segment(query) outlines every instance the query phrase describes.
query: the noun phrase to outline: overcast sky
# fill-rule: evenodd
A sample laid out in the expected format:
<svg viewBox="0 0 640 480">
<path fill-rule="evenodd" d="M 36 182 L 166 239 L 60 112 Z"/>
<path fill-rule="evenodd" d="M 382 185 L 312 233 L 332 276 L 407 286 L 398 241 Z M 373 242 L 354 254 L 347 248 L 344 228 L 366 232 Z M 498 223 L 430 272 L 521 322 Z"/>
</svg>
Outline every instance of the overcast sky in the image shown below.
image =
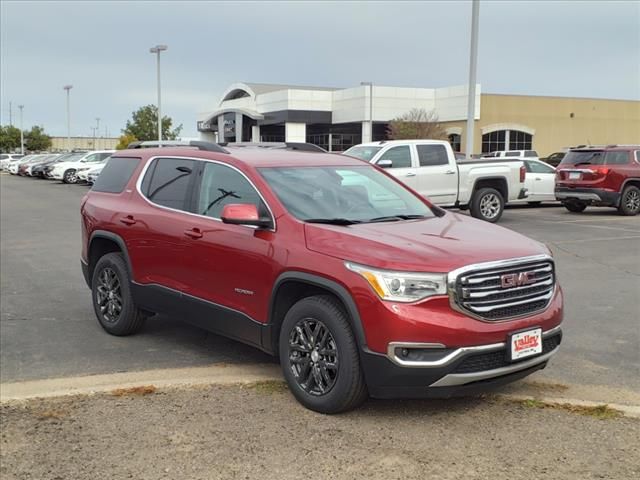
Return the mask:
<svg viewBox="0 0 640 480">
<path fill-rule="evenodd" d="M 105 127 L 112 136 L 118 136 L 134 109 L 156 101 L 155 56 L 147 51 L 155 44 L 167 44 L 170 49 L 162 54 L 163 111 L 184 126 L 183 136 L 196 136 L 196 113 L 214 109 L 227 85 L 239 81 L 324 86 L 349 87 L 368 80 L 380 85 L 434 87 L 467 84 L 468 74 L 471 2 L 384 2 L 204 2 L 47 1 L 39 2 L 1 0 L 1 123 L 9 123 L 9 101 L 13 104 L 13 124 L 17 124 L 18 104 L 24 104 L 24 128 L 40 123 L 51 135 L 66 135 L 64 84 L 71 84 L 72 135 L 89 135 L 99 116 L 102 135 Z M 540 95 L 640 99 L 640 2 L 586 1 L 553 2 L 481 1 L 480 13 L 478 80 L 483 92 Z"/>
</svg>

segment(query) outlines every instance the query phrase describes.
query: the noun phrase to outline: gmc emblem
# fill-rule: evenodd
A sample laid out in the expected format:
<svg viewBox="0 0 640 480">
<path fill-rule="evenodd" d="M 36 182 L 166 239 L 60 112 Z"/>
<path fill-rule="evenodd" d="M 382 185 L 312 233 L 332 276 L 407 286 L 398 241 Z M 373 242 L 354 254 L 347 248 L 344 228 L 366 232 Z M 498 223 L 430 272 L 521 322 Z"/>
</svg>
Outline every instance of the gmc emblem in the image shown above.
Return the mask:
<svg viewBox="0 0 640 480">
<path fill-rule="evenodd" d="M 522 286 L 531 284 L 536 282 L 535 272 L 523 272 L 519 273 L 506 274 L 501 276 L 501 288 L 508 288 Z"/>
</svg>

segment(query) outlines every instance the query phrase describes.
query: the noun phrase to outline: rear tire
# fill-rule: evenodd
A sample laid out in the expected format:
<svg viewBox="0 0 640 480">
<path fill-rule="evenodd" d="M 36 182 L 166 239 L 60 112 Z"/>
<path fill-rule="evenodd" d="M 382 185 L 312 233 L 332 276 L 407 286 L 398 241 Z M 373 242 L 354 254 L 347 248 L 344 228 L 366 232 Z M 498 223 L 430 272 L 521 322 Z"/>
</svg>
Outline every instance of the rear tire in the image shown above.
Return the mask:
<svg viewBox="0 0 640 480">
<path fill-rule="evenodd" d="M 368 395 L 365 381 L 360 362 L 358 346 L 350 326 L 348 318 L 340 305 L 333 297 L 326 295 L 319 295 L 302 299 L 292 306 L 285 316 L 279 336 L 279 355 L 283 374 L 291 392 L 302 405 L 311 410 L 328 414 L 344 412 L 355 408 L 365 401 Z"/>
<path fill-rule="evenodd" d="M 131 292 L 129 275 L 127 265 L 122 254 L 118 253 L 108 253 L 99 259 L 93 271 L 91 286 L 94 311 L 99 322 L 105 331 L 113 335 L 122 336 L 134 334 L 142 328 L 147 315 L 135 305 Z"/>
<path fill-rule="evenodd" d="M 481 188 L 473 196 L 470 206 L 470 211 L 472 216 L 491 223 L 495 223 L 501 218 L 504 208 L 504 200 L 501 194 L 496 189 L 490 188 Z"/>
<path fill-rule="evenodd" d="M 618 209 L 619 213 L 626 216 L 632 216 L 637 215 L 640 211 L 640 188 L 633 185 L 629 185 L 623 190 L 620 201 L 620 205 Z"/>
<path fill-rule="evenodd" d="M 586 203 L 578 201 L 568 201 L 563 203 L 563 206 L 569 211 L 575 213 L 580 213 L 584 211 L 586 209 L 587 205 Z"/>
<path fill-rule="evenodd" d="M 78 179 L 77 174 L 75 169 L 70 169 L 66 171 L 65 170 L 63 177 L 63 182 L 69 184 L 73 184 L 77 183 Z"/>
</svg>

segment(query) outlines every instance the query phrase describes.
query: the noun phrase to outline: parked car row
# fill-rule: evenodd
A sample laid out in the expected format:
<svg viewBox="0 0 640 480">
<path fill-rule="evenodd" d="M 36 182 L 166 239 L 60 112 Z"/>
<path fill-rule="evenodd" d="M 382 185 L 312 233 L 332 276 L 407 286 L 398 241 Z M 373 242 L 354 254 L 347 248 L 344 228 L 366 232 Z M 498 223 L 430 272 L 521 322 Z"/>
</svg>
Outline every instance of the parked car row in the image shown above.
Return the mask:
<svg viewBox="0 0 640 480">
<path fill-rule="evenodd" d="M 112 150 L 100 150 L 85 152 L 75 152 L 60 154 L 51 154 L 47 153 L 22 156 L 8 155 L 0 160 L 0 168 L 16 175 L 58 180 L 71 184 L 78 183 L 84 183 L 93 184 L 108 159 L 116 151 Z"/>
</svg>

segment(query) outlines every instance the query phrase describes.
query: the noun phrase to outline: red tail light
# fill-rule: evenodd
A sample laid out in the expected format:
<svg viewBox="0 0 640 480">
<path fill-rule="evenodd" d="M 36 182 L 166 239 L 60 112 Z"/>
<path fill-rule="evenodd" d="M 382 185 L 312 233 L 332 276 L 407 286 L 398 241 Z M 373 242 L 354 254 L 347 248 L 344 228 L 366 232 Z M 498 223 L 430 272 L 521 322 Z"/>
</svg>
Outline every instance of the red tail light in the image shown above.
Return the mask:
<svg viewBox="0 0 640 480">
<path fill-rule="evenodd" d="M 594 168 L 593 172 L 599 175 L 604 176 L 605 176 L 609 173 L 610 169 L 606 167 L 599 167 L 595 169 Z"/>
<path fill-rule="evenodd" d="M 526 175 L 526 169 L 524 165 L 523 164 L 520 168 L 520 183 L 522 183 L 525 181 Z"/>
</svg>

